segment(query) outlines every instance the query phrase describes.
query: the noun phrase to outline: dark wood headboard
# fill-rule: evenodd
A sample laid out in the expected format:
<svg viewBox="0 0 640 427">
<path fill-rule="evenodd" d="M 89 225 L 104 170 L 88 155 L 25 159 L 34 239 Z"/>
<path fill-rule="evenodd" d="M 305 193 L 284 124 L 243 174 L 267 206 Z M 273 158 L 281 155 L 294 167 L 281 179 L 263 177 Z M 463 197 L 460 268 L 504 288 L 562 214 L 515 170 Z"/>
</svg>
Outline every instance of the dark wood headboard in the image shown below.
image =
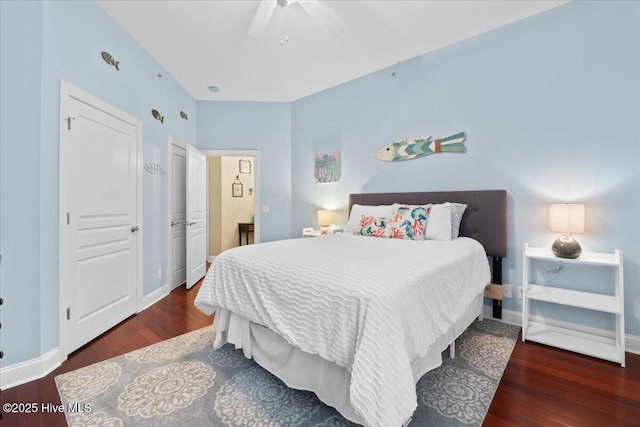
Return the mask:
<svg viewBox="0 0 640 427">
<path fill-rule="evenodd" d="M 463 216 L 460 228 L 460 236 L 473 238 L 482 244 L 488 256 L 503 258 L 507 255 L 507 194 L 505 190 L 480 190 L 476 191 L 419 192 L 403 193 L 373 193 L 353 194 L 349 195 L 349 213 L 353 204 L 370 205 L 381 205 L 397 203 L 416 204 L 454 202 L 467 204 L 467 208 Z"/>
</svg>

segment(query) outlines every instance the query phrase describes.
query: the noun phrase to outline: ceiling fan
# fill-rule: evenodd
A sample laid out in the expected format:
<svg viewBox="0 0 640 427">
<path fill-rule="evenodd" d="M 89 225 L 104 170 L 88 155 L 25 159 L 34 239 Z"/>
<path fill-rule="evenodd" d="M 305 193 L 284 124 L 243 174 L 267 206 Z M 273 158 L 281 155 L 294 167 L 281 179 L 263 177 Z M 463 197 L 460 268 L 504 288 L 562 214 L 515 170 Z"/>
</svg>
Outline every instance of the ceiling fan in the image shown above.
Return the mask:
<svg viewBox="0 0 640 427">
<path fill-rule="evenodd" d="M 262 36 L 277 5 L 282 9 L 293 3 L 299 3 L 302 7 L 320 27 L 332 36 L 338 36 L 343 30 L 339 24 L 327 11 L 318 0 L 262 0 L 249 29 L 249 36 L 258 37 Z"/>
</svg>

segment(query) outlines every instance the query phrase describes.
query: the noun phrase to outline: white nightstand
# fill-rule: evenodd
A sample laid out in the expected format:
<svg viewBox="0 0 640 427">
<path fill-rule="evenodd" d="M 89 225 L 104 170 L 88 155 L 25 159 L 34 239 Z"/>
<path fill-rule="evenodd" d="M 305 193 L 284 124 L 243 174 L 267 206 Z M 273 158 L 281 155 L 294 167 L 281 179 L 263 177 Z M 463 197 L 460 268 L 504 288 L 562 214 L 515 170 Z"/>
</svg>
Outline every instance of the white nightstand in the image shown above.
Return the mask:
<svg viewBox="0 0 640 427">
<path fill-rule="evenodd" d="M 622 251 L 616 249 L 614 253 L 583 252 L 578 259 L 557 258 L 548 248 L 529 247 L 525 242 L 523 253 L 523 291 L 522 336 L 523 341 L 529 340 L 619 363 L 625 367 L 624 298 L 623 269 Z M 561 261 L 569 265 L 585 265 L 600 266 L 614 269 L 614 295 L 609 295 L 565 289 L 548 285 L 530 283 L 530 262 L 535 259 Z M 543 320 L 535 321 L 529 319 L 530 300 L 541 301 L 609 313 L 615 316 L 615 337 L 609 338 L 550 325 Z"/>
<path fill-rule="evenodd" d="M 322 230 L 316 230 L 312 228 L 314 227 L 310 227 L 306 228 L 303 228 L 303 231 L 302 236 L 305 237 L 317 237 L 322 236 L 321 231 Z"/>
<path fill-rule="evenodd" d="M 309 227 L 307 228 L 303 228 L 303 231 L 302 236 L 305 237 L 316 237 L 323 236 L 323 234 L 321 234 L 321 230 L 316 230 L 312 228 L 314 227 Z M 343 229 L 341 228 L 337 228 L 335 229 L 331 229 L 329 234 L 339 234 L 343 233 Z"/>
</svg>

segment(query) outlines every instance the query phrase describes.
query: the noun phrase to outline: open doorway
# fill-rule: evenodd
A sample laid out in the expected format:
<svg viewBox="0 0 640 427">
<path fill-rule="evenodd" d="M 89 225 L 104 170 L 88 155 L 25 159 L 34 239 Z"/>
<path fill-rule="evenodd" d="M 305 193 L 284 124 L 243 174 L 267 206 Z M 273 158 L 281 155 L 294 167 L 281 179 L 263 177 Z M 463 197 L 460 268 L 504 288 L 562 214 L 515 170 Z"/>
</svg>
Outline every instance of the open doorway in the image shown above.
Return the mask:
<svg viewBox="0 0 640 427">
<path fill-rule="evenodd" d="M 255 208 L 254 199 L 255 195 L 254 172 L 255 160 L 253 156 L 207 156 L 208 171 L 209 229 L 209 253 L 210 259 L 224 251 L 242 245 L 253 244 L 255 240 Z"/>
<path fill-rule="evenodd" d="M 176 140 L 170 136 L 168 145 L 169 167 L 169 214 L 167 256 L 171 273 L 175 272 L 175 281 L 172 274 L 171 289 L 180 285 L 185 282 L 184 264 L 186 263 L 186 254 L 183 250 L 186 236 L 181 219 L 175 219 L 177 213 L 183 212 L 186 220 L 186 212 L 183 206 L 186 200 L 186 183 L 185 179 L 186 169 L 186 145 Z M 239 224 L 244 222 L 249 230 L 249 243 L 258 243 L 260 239 L 260 229 L 261 225 L 259 208 L 260 204 L 260 162 L 258 150 L 198 150 L 207 157 L 229 158 L 235 157 L 235 175 L 239 175 L 239 179 L 243 196 L 239 196 L 240 187 L 235 186 L 237 197 L 231 199 L 241 199 L 248 204 L 252 204 L 253 220 L 250 214 L 233 219 L 235 226 L 231 225 L 231 231 L 226 231 L 230 236 L 234 234 L 235 238 L 229 237 L 228 242 L 235 242 L 237 246 L 240 242 Z M 206 221 L 208 230 L 206 234 L 206 245 L 207 259 L 210 263 L 216 255 L 233 245 L 223 246 L 222 241 L 218 246 L 214 242 L 213 249 L 211 242 L 212 238 L 210 230 L 214 228 L 210 223 L 212 219 L 221 223 L 220 216 L 216 217 L 216 212 L 222 212 L 226 210 L 225 203 L 222 199 L 212 207 L 208 188 L 207 188 Z M 224 177 L 224 186 L 230 194 L 233 190 L 233 181 L 229 182 Z M 207 161 L 207 187 L 211 187 L 209 172 L 212 168 Z M 242 232 L 242 245 L 246 244 L 247 233 Z M 218 179 L 222 190 L 222 175 Z M 242 174 L 240 160 L 242 160 Z M 217 230 L 222 230 L 220 225 Z"/>
</svg>

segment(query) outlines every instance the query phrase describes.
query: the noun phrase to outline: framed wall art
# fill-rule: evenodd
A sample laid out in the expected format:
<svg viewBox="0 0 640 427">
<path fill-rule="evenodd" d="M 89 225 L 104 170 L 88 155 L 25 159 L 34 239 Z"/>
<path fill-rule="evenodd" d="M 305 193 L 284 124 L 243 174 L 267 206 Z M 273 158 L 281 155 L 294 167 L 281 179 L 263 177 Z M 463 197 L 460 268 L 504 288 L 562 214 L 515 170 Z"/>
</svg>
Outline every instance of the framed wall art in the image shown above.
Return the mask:
<svg viewBox="0 0 640 427">
<path fill-rule="evenodd" d="M 315 156 L 315 175 L 316 183 L 326 183 L 339 181 L 340 175 L 339 152 L 331 152 L 333 153 L 319 154 Z"/>
<path fill-rule="evenodd" d="M 250 160 L 246 160 L 242 159 L 240 160 L 239 161 L 239 172 L 245 174 L 250 174 L 251 172 L 251 164 Z"/>
<path fill-rule="evenodd" d="M 239 176 L 237 176 L 235 180 L 232 184 L 232 197 L 243 197 L 243 185 L 241 181 L 239 180 Z"/>
</svg>

